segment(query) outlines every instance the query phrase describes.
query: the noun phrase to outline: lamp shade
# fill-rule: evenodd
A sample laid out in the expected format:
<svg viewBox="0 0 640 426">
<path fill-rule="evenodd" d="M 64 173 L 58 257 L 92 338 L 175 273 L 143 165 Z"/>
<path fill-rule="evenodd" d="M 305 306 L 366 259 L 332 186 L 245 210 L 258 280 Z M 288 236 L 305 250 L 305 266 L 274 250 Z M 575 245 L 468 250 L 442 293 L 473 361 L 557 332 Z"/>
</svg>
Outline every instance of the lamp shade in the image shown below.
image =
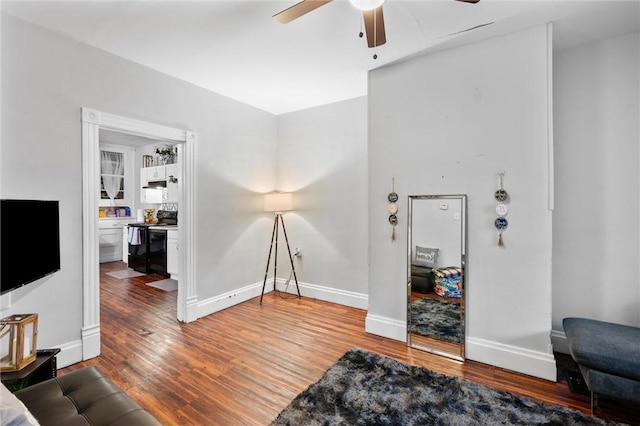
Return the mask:
<svg viewBox="0 0 640 426">
<path fill-rule="evenodd" d="M 264 212 L 281 212 L 286 211 L 293 210 L 292 193 L 274 192 L 272 193 L 264 194 Z"/>
</svg>

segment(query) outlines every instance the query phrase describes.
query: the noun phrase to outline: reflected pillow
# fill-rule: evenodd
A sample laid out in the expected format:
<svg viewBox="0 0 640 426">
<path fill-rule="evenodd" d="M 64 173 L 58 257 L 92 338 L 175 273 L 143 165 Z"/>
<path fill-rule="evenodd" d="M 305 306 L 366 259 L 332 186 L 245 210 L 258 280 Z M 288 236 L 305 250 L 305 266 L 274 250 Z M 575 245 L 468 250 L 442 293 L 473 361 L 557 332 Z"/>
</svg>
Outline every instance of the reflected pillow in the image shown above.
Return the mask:
<svg viewBox="0 0 640 426">
<path fill-rule="evenodd" d="M 439 252 L 439 248 L 427 248 L 416 246 L 414 264 L 420 266 L 429 267 L 433 268 L 437 267 L 437 260 Z"/>
</svg>

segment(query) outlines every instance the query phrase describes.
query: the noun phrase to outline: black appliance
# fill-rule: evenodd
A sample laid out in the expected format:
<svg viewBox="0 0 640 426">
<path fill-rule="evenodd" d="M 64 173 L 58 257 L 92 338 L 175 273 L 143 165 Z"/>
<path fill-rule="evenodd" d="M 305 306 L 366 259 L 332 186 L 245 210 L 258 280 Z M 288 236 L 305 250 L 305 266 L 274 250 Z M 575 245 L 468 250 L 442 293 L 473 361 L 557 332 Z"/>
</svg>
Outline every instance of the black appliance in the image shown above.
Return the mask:
<svg viewBox="0 0 640 426">
<path fill-rule="evenodd" d="M 129 224 L 128 265 L 133 270 L 147 274 L 154 273 L 169 277 L 166 269 L 167 255 L 167 238 L 166 231 L 163 227 L 177 225 L 177 211 L 173 211 L 159 210 L 156 215 L 157 223 L 139 223 Z"/>
<path fill-rule="evenodd" d="M 1 293 L 3 294 L 30 283 L 60 270 L 60 244 L 59 201 L 38 200 L 3 199 L 0 202 L 0 275 Z"/>
<path fill-rule="evenodd" d="M 162 230 L 153 228 L 150 228 L 148 232 L 148 273 L 154 273 L 169 277 L 166 266 L 167 264 L 167 237 L 166 230 Z"/>
</svg>

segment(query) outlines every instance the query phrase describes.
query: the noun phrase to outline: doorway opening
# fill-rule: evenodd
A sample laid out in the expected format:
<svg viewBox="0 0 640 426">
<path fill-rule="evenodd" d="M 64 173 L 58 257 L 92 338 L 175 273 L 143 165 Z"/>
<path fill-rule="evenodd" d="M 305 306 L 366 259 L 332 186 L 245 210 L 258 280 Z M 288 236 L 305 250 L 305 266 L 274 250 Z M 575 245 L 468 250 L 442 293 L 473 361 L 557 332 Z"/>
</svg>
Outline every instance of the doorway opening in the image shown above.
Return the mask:
<svg viewBox="0 0 640 426">
<path fill-rule="evenodd" d="M 185 323 L 197 320 L 197 297 L 195 289 L 194 222 L 194 158 L 196 135 L 189 131 L 110 114 L 87 108 L 82 108 L 83 230 L 83 318 L 82 338 L 83 360 L 100 355 L 100 278 L 98 222 L 99 215 L 98 208 L 100 196 L 100 129 L 127 135 L 170 142 L 179 145 L 178 158 L 181 163 L 180 171 L 177 178 L 180 186 L 178 202 L 180 214 L 178 265 L 179 282 L 177 300 L 177 320 Z"/>
</svg>

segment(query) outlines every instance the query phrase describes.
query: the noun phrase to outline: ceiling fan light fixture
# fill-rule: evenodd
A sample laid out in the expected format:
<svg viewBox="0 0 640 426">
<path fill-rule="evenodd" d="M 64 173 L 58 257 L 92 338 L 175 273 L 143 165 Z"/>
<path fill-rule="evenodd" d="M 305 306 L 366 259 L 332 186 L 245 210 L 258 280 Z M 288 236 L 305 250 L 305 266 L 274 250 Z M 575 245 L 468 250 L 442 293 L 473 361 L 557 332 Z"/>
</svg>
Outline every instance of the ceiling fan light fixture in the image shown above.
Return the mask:
<svg viewBox="0 0 640 426">
<path fill-rule="evenodd" d="M 352 5 L 358 9 L 362 11 L 366 11 L 375 9 L 381 6 L 385 1 L 386 0 L 349 0 Z"/>
</svg>

